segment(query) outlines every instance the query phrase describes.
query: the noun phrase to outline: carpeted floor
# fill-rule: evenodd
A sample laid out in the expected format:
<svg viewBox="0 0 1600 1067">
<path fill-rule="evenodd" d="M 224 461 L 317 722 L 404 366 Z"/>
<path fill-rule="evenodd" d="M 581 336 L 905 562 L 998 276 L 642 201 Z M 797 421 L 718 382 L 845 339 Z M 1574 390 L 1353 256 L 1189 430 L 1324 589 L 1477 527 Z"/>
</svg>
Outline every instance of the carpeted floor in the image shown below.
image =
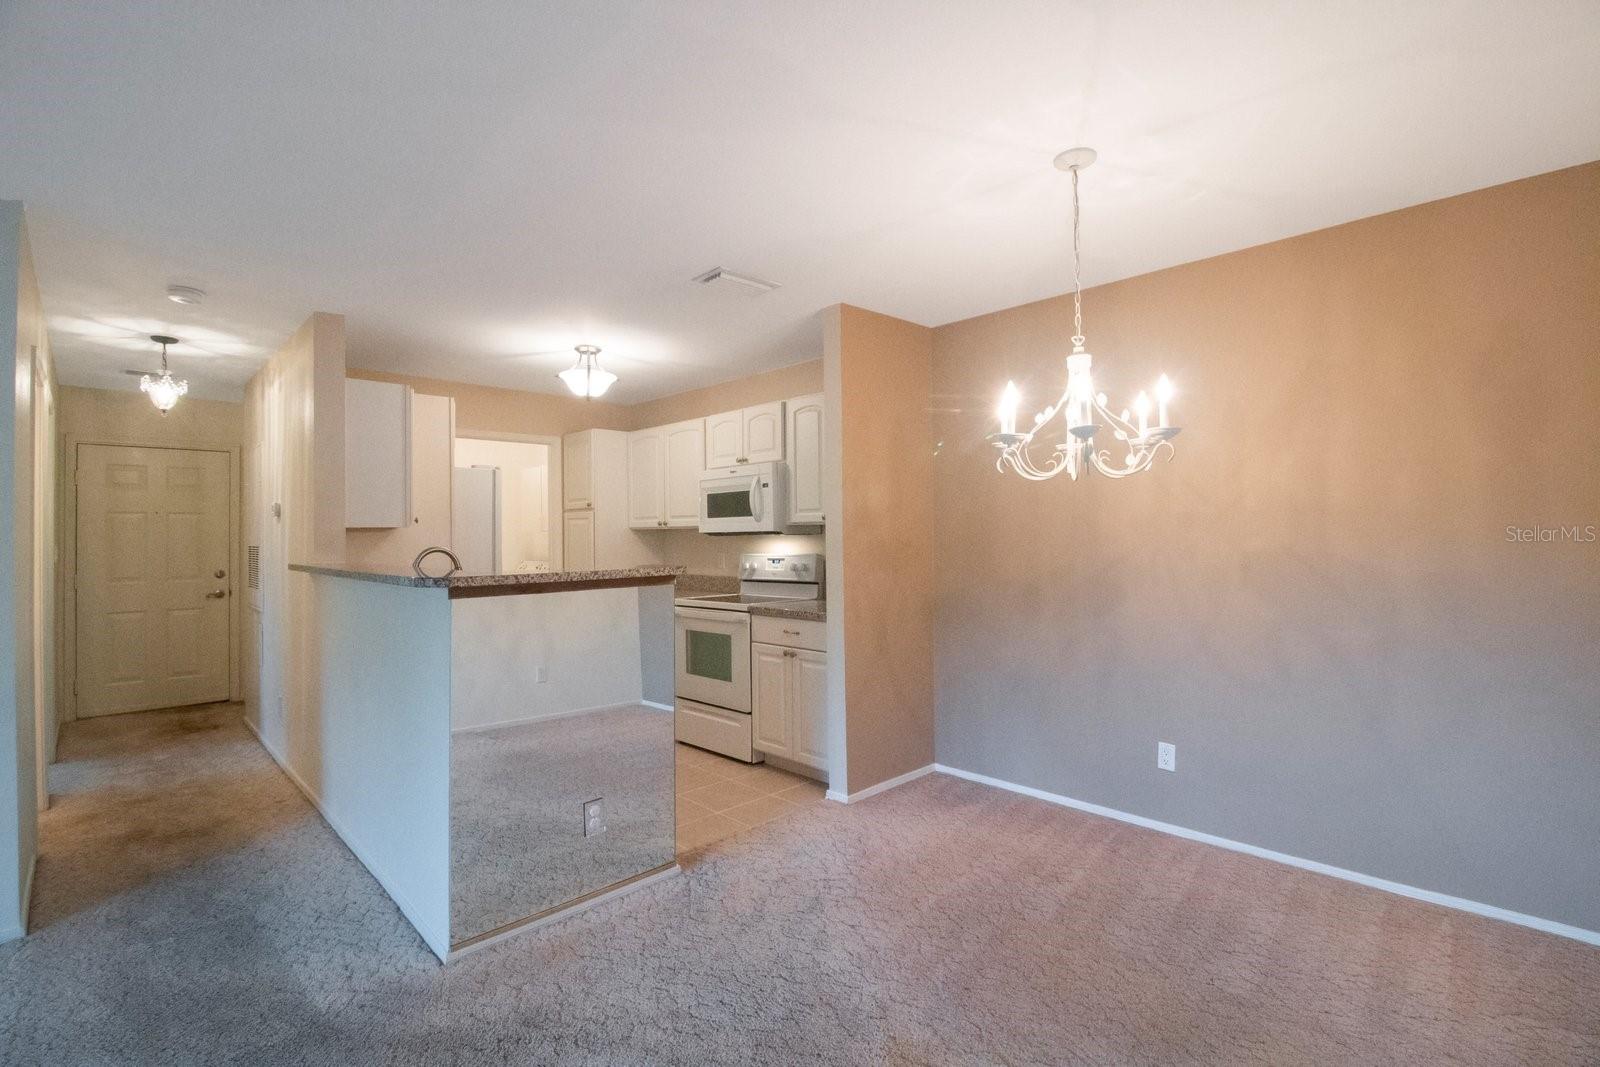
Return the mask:
<svg viewBox="0 0 1600 1067">
<path fill-rule="evenodd" d="M 228 708 L 75 723 L 63 736 L 57 806 L 46 817 L 31 936 L 0 948 L 0 1061 L 9 1064 L 193 1063 L 308 1064 L 1266 1063 L 1600 1063 L 1600 950 L 934 775 L 854 806 L 812 804 L 715 844 L 688 861 L 685 875 L 440 967 L 361 867 L 285 780 Z"/>
</svg>

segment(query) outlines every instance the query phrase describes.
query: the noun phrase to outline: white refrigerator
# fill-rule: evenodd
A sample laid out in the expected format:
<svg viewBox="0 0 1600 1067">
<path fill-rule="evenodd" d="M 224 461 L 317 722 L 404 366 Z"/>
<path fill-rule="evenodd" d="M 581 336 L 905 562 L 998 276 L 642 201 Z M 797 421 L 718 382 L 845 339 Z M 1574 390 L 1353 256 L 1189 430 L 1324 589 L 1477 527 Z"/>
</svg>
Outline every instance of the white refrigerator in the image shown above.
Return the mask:
<svg viewBox="0 0 1600 1067">
<path fill-rule="evenodd" d="M 502 489 L 500 468 L 492 466 L 454 467 L 452 489 L 452 532 L 453 548 L 466 574 L 502 574 L 501 518 L 502 514 Z"/>
</svg>

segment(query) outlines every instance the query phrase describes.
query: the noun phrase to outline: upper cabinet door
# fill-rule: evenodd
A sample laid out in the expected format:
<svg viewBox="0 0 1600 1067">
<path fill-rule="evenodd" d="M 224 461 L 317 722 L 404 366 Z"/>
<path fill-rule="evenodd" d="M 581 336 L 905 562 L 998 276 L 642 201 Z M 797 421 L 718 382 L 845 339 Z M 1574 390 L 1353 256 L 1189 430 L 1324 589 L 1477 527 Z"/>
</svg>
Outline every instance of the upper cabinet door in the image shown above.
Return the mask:
<svg viewBox="0 0 1600 1067">
<path fill-rule="evenodd" d="M 592 440 L 590 430 L 566 435 L 563 439 L 563 486 L 563 510 L 589 509 L 593 507 L 592 452 Z"/>
<path fill-rule="evenodd" d="M 708 417 L 705 421 L 705 467 L 709 469 L 735 465 L 744 462 L 744 411 L 734 411 Z"/>
<path fill-rule="evenodd" d="M 824 523 L 823 484 L 824 414 L 822 394 L 814 394 L 789 400 L 787 407 L 787 446 L 790 469 L 791 502 L 789 524 L 794 525 L 819 525 Z"/>
<path fill-rule="evenodd" d="M 406 385 L 353 379 L 345 380 L 346 528 L 400 528 L 412 525 L 410 496 L 411 486 L 412 391 Z"/>
<path fill-rule="evenodd" d="M 628 525 L 637 529 L 660 528 L 665 525 L 665 428 L 660 427 L 631 432 L 628 436 L 627 448 L 628 464 Z"/>
<path fill-rule="evenodd" d="M 696 419 L 664 427 L 665 445 L 665 524 L 670 527 L 694 528 L 698 526 L 700 509 L 699 484 L 704 470 L 705 448 L 704 420 Z"/>
<path fill-rule="evenodd" d="M 742 414 L 744 450 L 741 454 L 740 463 L 778 462 L 784 460 L 784 402 L 778 401 L 743 409 Z"/>
</svg>

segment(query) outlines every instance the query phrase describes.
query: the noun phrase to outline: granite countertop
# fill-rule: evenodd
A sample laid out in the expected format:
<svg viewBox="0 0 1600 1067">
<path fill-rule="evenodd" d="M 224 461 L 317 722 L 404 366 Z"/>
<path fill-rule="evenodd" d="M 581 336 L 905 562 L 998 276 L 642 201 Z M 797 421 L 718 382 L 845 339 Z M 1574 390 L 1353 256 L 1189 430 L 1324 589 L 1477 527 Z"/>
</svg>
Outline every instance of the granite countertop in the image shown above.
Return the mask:
<svg viewBox="0 0 1600 1067">
<path fill-rule="evenodd" d="M 532 593 L 547 585 L 624 584 L 639 580 L 638 584 L 647 584 L 646 580 L 678 577 L 684 572 L 683 566 L 649 565 L 622 569 L 542 572 L 419 578 L 412 572 L 382 571 L 310 564 L 289 564 L 293 571 L 417 588 L 440 588 L 450 590 L 496 588 L 514 589 L 525 586 Z M 431 562 L 446 563 L 442 559 Z"/>
<path fill-rule="evenodd" d="M 754 616 L 775 617 L 808 621 L 826 621 L 826 600 L 800 600 L 784 603 L 755 604 L 750 606 L 749 613 Z"/>
</svg>

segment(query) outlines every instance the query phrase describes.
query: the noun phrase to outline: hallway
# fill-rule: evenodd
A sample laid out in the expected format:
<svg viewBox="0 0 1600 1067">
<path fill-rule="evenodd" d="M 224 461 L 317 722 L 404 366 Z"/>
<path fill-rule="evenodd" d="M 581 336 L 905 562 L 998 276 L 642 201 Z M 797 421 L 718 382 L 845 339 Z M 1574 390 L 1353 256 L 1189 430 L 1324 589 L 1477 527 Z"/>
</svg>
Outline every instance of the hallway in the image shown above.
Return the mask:
<svg viewBox="0 0 1600 1067">
<path fill-rule="evenodd" d="M 1344 1062 L 1584 1063 L 1600 1057 L 1600 950 L 934 774 L 857 805 L 811 804 L 714 844 L 686 861 L 686 874 L 441 967 L 368 874 L 273 764 L 229 705 L 73 722 L 63 733 L 29 937 L 0 947 L 0 1063 L 539 1064 L 901 1063 Z"/>
</svg>

